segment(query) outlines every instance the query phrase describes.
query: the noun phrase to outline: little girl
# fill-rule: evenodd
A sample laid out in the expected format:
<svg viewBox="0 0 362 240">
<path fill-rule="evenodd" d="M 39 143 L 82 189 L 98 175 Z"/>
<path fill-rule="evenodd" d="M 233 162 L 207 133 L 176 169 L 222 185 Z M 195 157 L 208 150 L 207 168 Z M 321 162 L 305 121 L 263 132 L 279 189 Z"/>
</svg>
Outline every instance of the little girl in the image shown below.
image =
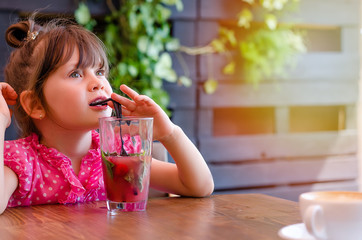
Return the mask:
<svg viewBox="0 0 362 240">
<path fill-rule="evenodd" d="M 66 20 L 54 20 L 41 26 L 31 19 L 10 26 L 6 33 L 7 44 L 15 48 L 5 69 L 5 79 L 7 83 L 0 83 L 0 129 L 1 133 L 0 146 L 0 214 L 8 207 L 34 205 L 38 204 L 71 203 L 102 200 L 106 199 L 102 173 L 98 134 L 94 129 L 98 129 L 98 119 L 111 115 L 113 105 L 105 106 L 94 106 L 89 104 L 109 97 L 123 105 L 123 115 L 154 117 L 154 140 L 160 141 L 172 156 L 176 164 L 168 163 L 156 160 L 152 161 L 150 186 L 161 191 L 187 196 L 201 197 L 210 195 L 213 191 L 213 180 L 207 165 L 200 153 L 180 128 L 171 122 L 168 117 L 154 101 L 146 96 L 140 95 L 123 84 L 119 89 L 130 98 L 125 98 L 112 92 L 107 76 L 109 69 L 103 44 L 94 34 Z M 11 120 L 11 114 L 7 105 L 14 105 L 14 114 L 22 133 L 22 138 L 14 141 L 4 141 L 4 133 Z"/>
</svg>

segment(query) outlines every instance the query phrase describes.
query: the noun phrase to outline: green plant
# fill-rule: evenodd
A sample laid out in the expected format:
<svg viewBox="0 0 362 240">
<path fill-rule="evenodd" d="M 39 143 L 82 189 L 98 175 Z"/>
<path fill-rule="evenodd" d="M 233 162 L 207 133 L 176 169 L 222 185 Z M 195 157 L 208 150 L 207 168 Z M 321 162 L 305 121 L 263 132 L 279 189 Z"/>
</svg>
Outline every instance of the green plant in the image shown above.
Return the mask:
<svg viewBox="0 0 362 240">
<path fill-rule="evenodd" d="M 306 51 L 303 41 L 303 33 L 295 29 L 293 24 L 288 24 L 279 23 L 279 18 L 285 13 L 297 9 L 299 0 L 243 0 L 242 9 L 238 14 L 235 23 L 221 25 L 219 29 L 219 35 L 206 46 L 194 48 L 181 46 L 180 50 L 190 54 L 209 54 L 209 59 L 214 54 L 225 54 L 228 60 L 222 71 L 225 75 L 232 75 L 237 73 L 236 68 L 241 68 L 240 76 L 245 82 L 252 83 L 256 86 L 264 79 L 271 79 L 285 76 L 287 67 L 292 67 L 295 62 L 295 55 Z M 212 66 L 209 66 L 209 75 L 207 80 L 204 84 L 204 89 L 206 93 L 212 93 L 217 89 L 218 81 L 213 77 Z"/>
<path fill-rule="evenodd" d="M 170 82 L 177 82 L 183 84 L 189 85 L 191 81 L 187 76 L 178 76 L 172 67 L 172 59 L 168 52 L 179 49 L 179 43 L 178 39 L 171 37 L 169 19 L 171 12 L 168 6 L 175 6 L 179 10 L 183 10 L 182 0 L 119 0 L 119 8 L 115 7 L 111 1 L 107 0 L 107 4 L 111 13 L 105 16 L 104 29 L 99 35 L 108 50 L 108 54 L 111 67 L 109 79 L 115 91 L 117 91 L 120 84 L 124 83 L 141 93 L 152 97 L 166 112 L 169 101 L 169 97 L 167 93 L 163 88 L 163 80 Z M 75 13 L 76 21 L 91 30 L 97 24 L 92 18 L 86 4 L 82 1 Z"/>
</svg>

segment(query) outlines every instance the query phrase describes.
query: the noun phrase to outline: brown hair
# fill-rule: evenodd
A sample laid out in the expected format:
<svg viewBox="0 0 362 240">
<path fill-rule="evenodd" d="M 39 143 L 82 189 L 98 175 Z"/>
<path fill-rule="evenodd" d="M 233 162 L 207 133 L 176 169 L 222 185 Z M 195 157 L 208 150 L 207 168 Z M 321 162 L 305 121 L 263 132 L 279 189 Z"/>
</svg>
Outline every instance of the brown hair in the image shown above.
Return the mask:
<svg viewBox="0 0 362 240">
<path fill-rule="evenodd" d="M 76 24 L 66 19 L 56 19 L 42 25 L 38 25 L 31 17 L 29 20 L 20 22 L 12 25 L 6 30 L 6 41 L 12 47 L 16 48 L 11 54 L 9 61 L 5 68 L 5 81 L 11 85 L 19 95 L 25 90 L 33 91 L 34 101 L 40 101 L 47 111 L 47 104 L 44 98 L 43 93 L 44 84 L 49 76 L 51 74 L 70 59 L 74 50 L 79 50 L 79 58 L 78 67 L 92 67 L 100 65 L 108 72 L 109 68 L 103 43 L 91 32 Z M 32 120 L 26 113 L 22 107 L 18 98 L 14 110 L 14 114 L 23 136 L 27 136 L 33 132 L 40 134 L 36 128 Z"/>
</svg>

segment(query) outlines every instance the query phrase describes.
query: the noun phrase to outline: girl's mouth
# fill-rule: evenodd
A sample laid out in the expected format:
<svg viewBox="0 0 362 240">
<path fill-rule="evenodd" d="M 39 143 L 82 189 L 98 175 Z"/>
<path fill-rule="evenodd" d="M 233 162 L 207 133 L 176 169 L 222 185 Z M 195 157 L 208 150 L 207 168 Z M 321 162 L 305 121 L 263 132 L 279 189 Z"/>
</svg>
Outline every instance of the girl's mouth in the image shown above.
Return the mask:
<svg viewBox="0 0 362 240">
<path fill-rule="evenodd" d="M 109 101 L 112 101 L 113 103 L 116 115 L 116 117 L 121 118 L 122 116 L 122 108 L 121 104 L 120 104 L 116 101 L 111 98 L 106 98 L 108 99 L 100 100 L 102 99 L 97 99 L 89 104 L 91 106 L 102 106 L 107 105 L 108 100 Z"/>
<path fill-rule="evenodd" d="M 112 101 L 112 99 L 110 98 L 106 99 L 103 100 L 99 99 L 98 99 L 93 102 L 92 102 L 88 105 L 93 106 L 102 106 L 107 105 L 108 100 L 109 101 Z"/>
</svg>

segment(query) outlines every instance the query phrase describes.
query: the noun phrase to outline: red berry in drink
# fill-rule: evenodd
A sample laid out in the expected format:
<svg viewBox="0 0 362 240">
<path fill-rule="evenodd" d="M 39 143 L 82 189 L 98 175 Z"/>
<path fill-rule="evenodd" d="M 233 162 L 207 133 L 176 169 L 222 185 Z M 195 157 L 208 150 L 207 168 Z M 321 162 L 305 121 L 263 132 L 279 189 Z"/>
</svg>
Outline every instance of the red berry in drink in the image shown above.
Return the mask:
<svg viewBox="0 0 362 240">
<path fill-rule="evenodd" d="M 126 164 L 118 163 L 117 163 L 114 168 L 114 176 L 123 176 L 128 173 L 128 169 L 129 170 L 127 165 Z"/>
</svg>

